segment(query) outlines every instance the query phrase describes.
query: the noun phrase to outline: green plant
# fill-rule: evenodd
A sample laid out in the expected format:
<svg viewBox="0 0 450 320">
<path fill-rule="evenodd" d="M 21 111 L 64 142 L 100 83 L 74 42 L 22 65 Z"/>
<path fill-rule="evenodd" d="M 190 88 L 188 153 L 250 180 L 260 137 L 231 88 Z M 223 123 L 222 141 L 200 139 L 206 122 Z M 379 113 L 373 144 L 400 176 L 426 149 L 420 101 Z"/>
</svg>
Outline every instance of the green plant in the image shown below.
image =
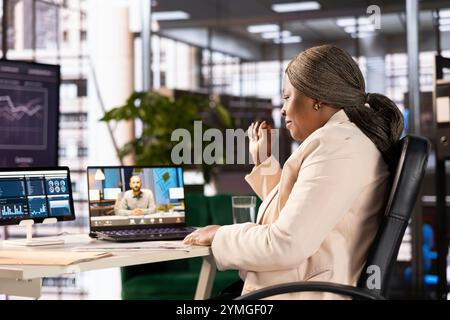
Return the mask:
<svg viewBox="0 0 450 320">
<path fill-rule="evenodd" d="M 114 121 L 139 120 L 142 124 L 142 134 L 136 137 L 121 148 L 118 155 L 121 159 L 130 154 L 134 154 L 136 165 L 164 165 L 171 164 L 171 152 L 173 147 L 178 141 L 171 141 L 172 132 L 176 129 L 181 128 L 187 129 L 193 138 L 194 121 L 202 120 L 203 131 L 209 128 L 224 129 L 234 127 L 230 114 L 222 105 L 215 103 L 211 106 L 207 99 L 187 94 L 183 95 L 176 99 L 167 97 L 157 92 L 151 91 L 147 92 L 133 92 L 124 105 L 112 109 L 104 114 L 100 120 L 105 122 Z M 209 181 L 211 173 L 211 166 L 201 165 L 205 180 Z"/>
</svg>

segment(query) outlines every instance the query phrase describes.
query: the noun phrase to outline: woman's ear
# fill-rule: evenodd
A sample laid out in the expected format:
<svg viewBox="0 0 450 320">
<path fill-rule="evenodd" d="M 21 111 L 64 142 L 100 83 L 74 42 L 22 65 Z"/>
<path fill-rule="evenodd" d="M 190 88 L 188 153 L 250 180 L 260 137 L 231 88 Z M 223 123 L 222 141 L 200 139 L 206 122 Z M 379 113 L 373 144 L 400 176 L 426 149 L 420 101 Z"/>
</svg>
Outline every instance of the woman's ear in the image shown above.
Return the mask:
<svg viewBox="0 0 450 320">
<path fill-rule="evenodd" d="M 311 98 L 308 99 L 308 105 L 309 103 L 308 107 L 310 108 L 314 108 L 314 106 L 316 106 L 319 102 L 320 104 L 319 100 Z"/>
</svg>

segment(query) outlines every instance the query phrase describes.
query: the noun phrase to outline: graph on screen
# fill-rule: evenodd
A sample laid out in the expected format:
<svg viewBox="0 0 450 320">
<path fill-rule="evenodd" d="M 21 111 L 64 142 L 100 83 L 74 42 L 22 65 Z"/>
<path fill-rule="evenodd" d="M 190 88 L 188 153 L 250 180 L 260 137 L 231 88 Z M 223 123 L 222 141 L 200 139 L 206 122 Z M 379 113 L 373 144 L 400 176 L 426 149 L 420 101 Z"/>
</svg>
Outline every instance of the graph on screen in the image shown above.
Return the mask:
<svg viewBox="0 0 450 320">
<path fill-rule="evenodd" d="M 8 202 L 2 201 L 0 201 L 0 212 L 2 217 L 7 218 L 12 218 L 24 215 L 27 209 L 26 210 L 26 205 L 23 199 L 9 199 Z"/>
<path fill-rule="evenodd" d="M 29 203 L 28 207 L 29 213 L 30 213 L 32 217 L 46 217 L 48 212 L 47 207 L 47 202 L 46 197 L 28 197 L 28 203 Z"/>
<path fill-rule="evenodd" d="M 68 168 L 62 167 L 61 169 L 35 170 L 29 168 L 7 169 L 0 168 L 0 225 L 14 224 L 27 219 L 35 219 L 35 221 L 41 221 L 47 218 L 55 217 L 59 220 L 73 220 L 74 216 L 73 203 L 69 173 Z"/>
<path fill-rule="evenodd" d="M 32 117 L 36 115 L 37 118 L 42 118 L 39 112 L 44 109 L 42 105 L 43 102 L 41 98 L 32 99 L 26 103 L 27 104 L 15 106 L 13 101 L 12 101 L 10 96 L 0 96 L 0 117 L 2 117 L 9 121 L 19 121 L 23 118 L 27 116 Z"/>
<path fill-rule="evenodd" d="M 0 128 L 0 148 L 13 148 L 19 150 L 45 150 L 47 147 L 47 130 L 48 94 L 47 89 L 23 86 L 11 86 L 0 83 L 0 120 L 3 124 Z"/>
</svg>

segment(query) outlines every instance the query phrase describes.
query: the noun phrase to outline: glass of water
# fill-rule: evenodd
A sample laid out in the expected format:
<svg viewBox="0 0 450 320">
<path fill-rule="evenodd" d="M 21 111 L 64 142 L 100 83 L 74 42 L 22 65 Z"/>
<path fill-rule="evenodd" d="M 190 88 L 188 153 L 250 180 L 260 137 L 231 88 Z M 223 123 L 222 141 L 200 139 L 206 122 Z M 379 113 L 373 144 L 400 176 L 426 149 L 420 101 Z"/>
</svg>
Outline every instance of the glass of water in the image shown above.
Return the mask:
<svg viewBox="0 0 450 320">
<path fill-rule="evenodd" d="M 255 218 L 256 196 L 233 196 L 232 199 L 233 219 L 233 223 L 236 224 L 236 223 L 255 222 Z"/>
</svg>

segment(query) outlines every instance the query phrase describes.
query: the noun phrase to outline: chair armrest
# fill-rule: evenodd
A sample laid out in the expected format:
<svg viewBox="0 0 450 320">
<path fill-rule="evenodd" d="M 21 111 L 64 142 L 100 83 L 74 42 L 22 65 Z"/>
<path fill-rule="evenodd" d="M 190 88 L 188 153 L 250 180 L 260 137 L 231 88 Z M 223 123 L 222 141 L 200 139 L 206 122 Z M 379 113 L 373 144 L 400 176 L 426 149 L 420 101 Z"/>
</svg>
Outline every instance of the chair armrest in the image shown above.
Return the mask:
<svg viewBox="0 0 450 320">
<path fill-rule="evenodd" d="M 371 293 L 366 290 L 357 287 L 327 282 L 322 282 L 305 281 L 301 282 L 293 282 L 271 286 L 254 291 L 236 298 L 235 300 L 256 300 L 280 294 L 298 292 L 329 292 L 348 296 L 356 299 L 373 300 L 384 300 L 383 297 Z"/>
</svg>

